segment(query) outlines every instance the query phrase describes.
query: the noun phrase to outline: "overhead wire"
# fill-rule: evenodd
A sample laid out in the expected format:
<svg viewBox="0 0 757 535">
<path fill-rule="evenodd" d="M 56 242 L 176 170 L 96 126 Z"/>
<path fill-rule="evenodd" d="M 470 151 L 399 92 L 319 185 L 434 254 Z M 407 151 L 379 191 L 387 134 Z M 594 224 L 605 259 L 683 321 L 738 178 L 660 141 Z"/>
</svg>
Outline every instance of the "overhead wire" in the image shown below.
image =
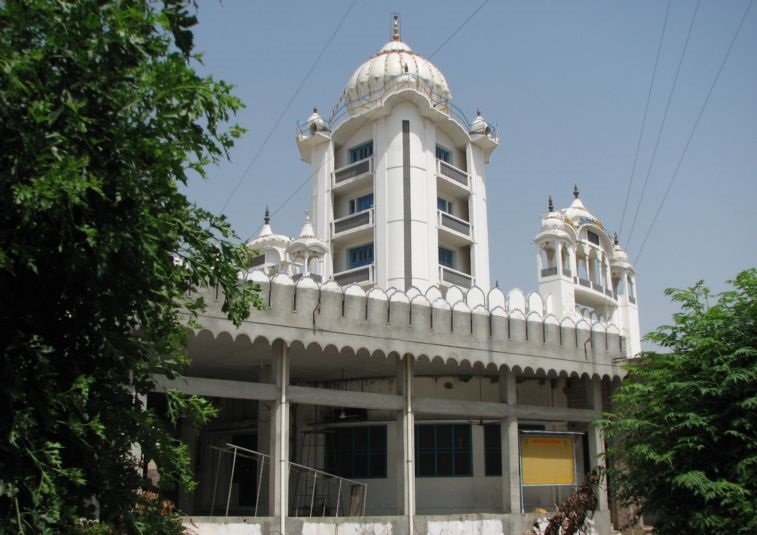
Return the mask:
<svg viewBox="0 0 757 535">
<path fill-rule="evenodd" d="M 272 218 L 293 198 L 299 193 L 302 189 L 326 164 L 329 161 L 327 157 L 318 168 L 305 178 L 305 180 L 299 184 L 291 194 L 270 213 L 270 217 Z M 245 239 L 245 243 L 251 240 L 262 229 L 262 225 L 261 225 Z"/>
<path fill-rule="evenodd" d="M 247 176 L 249 172 L 256 162 L 289 109 L 321 59 L 328 47 L 334 39 L 351 11 L 356 4 L 358 0 L 353 0 L 347 9 L 329 38 L 325 43 L 310 68 L 297 87 L 289 100 L 264 139 L 262 143 L 232 190 L 226 199 L 220 211 L 224 212 L 230 202 Z"/>
<path fill-rule="evenodd" d="M 641 144 L 646 123 L 650 101 L 659 63 L 660 57 L 668 20 L 671 3 L 672 0 L 668 0 L 661 33 L 658 45 L 656 57 L 646 100 L 633 163 L 632 169 L 629 177 L 627 190 L 623 207 L 621 219 L 618 233 L 622 240 L 622 233 L 626 212 L 639 157 Z"/>
<path fill-rule="evenodd" d="M 626 242 L 626 248 L 629 248 L 641 206 L 642 206 L 650 175 L 654 165 L 657 153 L 674 93 L 676 88 L 680 73 L 685 57 L 692 32 L 702 0 L 698 0 L 689 27 L 685 41 L 679 60 L 673 82 L 664 111 L 662 120 L 658 130 L 657 137 L 652 154 L 640 195 Z"/>
<path fill-rule="evenodd" d="M 750 0 L 742 16 L 712 83 L 705 99 L 699 111 L 698 115 L 686 142 L 683 151 L 669 182 L 655 214 L 643 240 L 634 262 L 637 266 L 642 254 L 646 243 L 664 206 L 667 198 L 677 177 L 683 161 L 687 153 L 690 144 L 716 85 L 727 61 L 753 3 L 753 0 Z"/>
<path fill-rule="evenodd" d="M 463 22 L 459 27 L 455 30 L 429 55 L 428 60 L 432 59 L 445 45 L 457 35 L 488 2 L 490 0 L 484 0 Z"/>
<path fill-rule="evenodd" d="M 450 41 L 459 33 L 488 2 L 490 0 L 484 0 L 445 40 L 435 49 L 429 57 L 429 60 L 437 53 Z M 297 188 L 271 213 L 271 217 L 275 216 L 275 214 L 286 206 L 286 205 L 309 181 L 313 176 L 315 176 L 325 164 L 325 160 L 318 169 L 307 177 L 303 182 L 299 184 Z M 245 241 L 246 242 L 259 232 L 262 227 L 263 226 L 259 226 L 256 231 L 251 234 Z M 351 9 L 355 3 L 353 0 L 353 3 L 350 7 L 337 28 L 336 32 L 341 25 L 344 20 Z M 224 207 L 227 205 L 225 203 Z M 332 37 L 333 40 L 333 34 Z M 320 60 L 320 54 L 319 57 Z M 228 204 L 228 198 L 227 201 Z"/>
</svg>

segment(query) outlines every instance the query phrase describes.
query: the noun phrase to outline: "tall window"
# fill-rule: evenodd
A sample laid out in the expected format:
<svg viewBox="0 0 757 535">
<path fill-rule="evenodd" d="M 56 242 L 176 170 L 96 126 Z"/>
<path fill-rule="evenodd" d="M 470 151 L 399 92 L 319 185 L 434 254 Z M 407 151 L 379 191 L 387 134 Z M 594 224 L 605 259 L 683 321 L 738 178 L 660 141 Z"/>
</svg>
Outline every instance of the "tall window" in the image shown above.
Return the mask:
<svg viewBox="0 0 757 535">
<path fill-rule="evenodd" d="M 446 267 L 450 268 L 454 268 L 454 251 L 440 246 L 438 250 L 439 254 L 439 264 Z"/>
<path fill-rule="evenodd" d="M 369 142 L 359 145 L 350 149 L 349 150 L 350 163 L 354 163 L 361 160 L 365 159 L 369 157 L 373 154 L 373 142 L 369 140 Z"/>
<path fill-rule="evenodd" d="M 351 214 L 362 211 L 370 209 L 373 205 L 373 201 L 374 197 L 372 193 L 365 195 L 349 200 L 349 213 Z"/>
<path fill-rule="evenodd" d="M 348 268 L 350 269 L 373 264 L 373 244 L 371 243 L 365 245 L 349 249 L 348 250 Z"/>
<path fill-rule="evenodd" d="M 448 150 L 436 144 L 436 158 L 440 160 L 444 161 L 451 164 L 451 152 Z"/>
<path fill-rule="evenodd" d="M 387 439 L 386 426 L 368 426 L 364 427 L 342 428 L 333 430 L 326 435 L 326 471 L 343 477 L 368 478 L 387 478 Z"/>
<path fill-rule="evenodd" d="M 587 238 L 589 242 L 598 246 L 599 246 L 599 236 L 595 233 L 589 230 L 587 230 Z"/>
<path fill-rule="evenodd" d="M 485 476 L 502 476 L 501 440 L 501 426 L 498 424 L 486 424 L 484 427 L 484 449 L 485 471 Z"/>
<path fill-rule="evenodd" d="M 471 426 L 467 424 L 439 424 L 429 425 L 416 425 L 415 432 L 416 456 L 416 477 L 472 476 Z"/>
<path fill-rule="evenodd" d="M 449 214 L 453 214 L 453 203 L 445 198 L 439 197 L 437 199 L 437 208 L 440 210 Z"/>
</svg>

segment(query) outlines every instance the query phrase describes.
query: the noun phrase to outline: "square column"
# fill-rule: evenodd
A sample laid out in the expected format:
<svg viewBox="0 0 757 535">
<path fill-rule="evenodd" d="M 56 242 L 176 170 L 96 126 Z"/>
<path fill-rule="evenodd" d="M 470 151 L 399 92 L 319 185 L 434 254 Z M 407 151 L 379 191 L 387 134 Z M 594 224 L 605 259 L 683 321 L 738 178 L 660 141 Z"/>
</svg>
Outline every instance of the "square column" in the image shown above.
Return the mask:
<svg viewBox="0 0 757 535">
<path fill-rule="evenodd" d="M 270 456 L 271 462 L 269 470 L 269 513 L 276 518 L 276 523 L 281 533 L 286 533 L 286 519 L 288 512 L 289 454 L 289 405 L 287 395 L 287 390 L 289 379 L 289 364 L 286 344 L 277 339 L 272 346 L 272 371 L 277 391 L 277 400 L 272 403 L 270 418 Z"/>
<path fill-rule="evenodd" d="M 588 439 L 590 466 L 591 469 L 598 468 L 604 468 L 605 443 L 603 434 L 600 427 L 596 422 L 592 422 L 589 426 L 588 433 Z M 587 384 L 587 401 L 591 409 L 602 411 L 602 399 L 601 380 L 598 378 L 593 378 Z M 608 501 L 607 490 L 604 475 L 600 481 L 598 492 L 598 511 L 608 511 Z"/>
<path fill-rule="evenodd" d="M 511 416 L 502 420 L 500 426 L 501 439 L 502 487 L 503 513 L 521 513 L 521 494 L 519 448 L 518 422 L 516 417 Z M 513 407 L 517 402 L 515 374 L 511 370 L 501 369 L 499 381 L 500 389 L 500 401 Z"/>
<path fill-rule="evenodd" d="M 408 526 L 409 534 L 413 535 L 414 528 L 413 519 L 415 512 L 415 475 L 414 442 L 414 415 L 412 405 L 413 364 L 411 355 L 407 354 L 402 358 L 397 360 L 397 393 L 403 395 L 404 401 L 403 411 L 397 415 L 397 446 L 396 451 L 401 452 L 396 464 L 398 505 L 400 506 L 400 513 L 408 517 Z"/>
</svg>

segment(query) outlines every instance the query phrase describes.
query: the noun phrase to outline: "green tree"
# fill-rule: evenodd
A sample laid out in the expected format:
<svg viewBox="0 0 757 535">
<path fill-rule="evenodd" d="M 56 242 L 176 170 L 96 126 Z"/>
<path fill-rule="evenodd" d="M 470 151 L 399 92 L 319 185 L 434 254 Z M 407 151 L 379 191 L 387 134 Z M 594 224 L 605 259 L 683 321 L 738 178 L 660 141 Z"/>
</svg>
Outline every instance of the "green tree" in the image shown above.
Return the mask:
<svg viewBox="0 0 757 535">
<path fill-rule="evenodd" d="M 664 353 L 648 352 L 628 366 L 628 375 L 613 397 L 614 413 L 607 415 L 603 423 L 611 445 L 608 454 L 614 469 L 610 474 L 610 481 L 618 497 L 625 503 L 640 506 L 642 512 L 654 515 L 656 533 L 663 535 L 729 533 L 746 535 L 757 533 L 757 360 L 757 268 L 738 274 L 729 291 L 713 296 L 701 282 L 687 290 L 670 289 L 665 293 L 681 304 L 681 312 L 674 314 L 674 324 L 661 327 L 646 337 L 670 352 Z"/>
<path fill-rule="evenodd" d="M 227 221 L 191 204 L 179 190 L 193 172 L 205 176 L 205 168 L 225 156 L 242 129 L 226 124 L 241 105 L 226 83 L 196 74 L 191 28 L 197 22 L 187 0 L 56 0 L 5 0 L 0 3 L 0 343 L 0 533 L 67 533 L 79 531 L 79 518 L 92 515 L 94 497 L 104 524 L 117 532 L 168 533 L 177 528 L 172 515 L 145 514 L 156 498 L 135 505 L 135 491 L 142 484 L 131 447 L 138 442 L 145 457 L 157 461 L 164 481 L 191 485 L 187 450 L 165 430 L 158 415 L 144 410 L 137 395 L 151 391 L 154 372 L 174 376 L 186 362 L 184 351 L 187 325 L 204 304 L 190 296 L 199 285 L 220 285 L 229 317 L 239 323 L 258 300 L 254 287 L 238 282 L 237 271 L 247 263 L 246 250 L 236 243 Z M 169 395 L 169 414 L 205 418 L 211 410 L 202 400 Z"/>
</svg>

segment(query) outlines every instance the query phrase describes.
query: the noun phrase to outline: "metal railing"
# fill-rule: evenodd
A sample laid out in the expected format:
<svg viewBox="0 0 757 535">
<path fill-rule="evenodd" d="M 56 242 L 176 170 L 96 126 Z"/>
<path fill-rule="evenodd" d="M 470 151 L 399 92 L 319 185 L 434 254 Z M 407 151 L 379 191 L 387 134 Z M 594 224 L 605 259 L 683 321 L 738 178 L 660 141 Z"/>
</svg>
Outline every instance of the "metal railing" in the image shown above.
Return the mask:
<svg viewBox="0 0 757 535">
<path fill-rule="evenodd" d="M 445 266 L 439 266 L 441 274 L 440 278 L 443 282 L 454 285 L 466 288 L 471 288 L 473 283 L 472 277 L 468 274 L 463 273 Z"/>
<path fill-rule="evenodd" d="M 333 108 L 327 120 L 328 128 L 333 131 L 348 118 L 370 110 L 380 106 L 388 95 L 407 89 L 412 89 L 426 96 L 429 100 L 433 108 L 446 113 L 467 132 L 471 132 L 471 123 L 462 111 L 451 102 L 447 95 L 441 95 L 427 82 L 415 73 L 402 73 L 383 82 L 368 94 L 358 98 L 351 98 L 345 91 Z M 496 126 L 490 124 L 488 136 L 496 140 L 497 136 Z"/>
<path fill-rule="evenodd" d="M 318 283 L 322 283 L 322 276 L 318 274 L 310 273 L 308 273 L 308 278 L 309 278 Z M 295 282 L 303 278 L 305 274 L 301 273 L 297 273 L 293 275 L 292 276 L 292 280 Z"/>
<path fill-rule="evenodd" d="M 551 267 L 545 268 L 541 270 L 541 275 L 542 277 L 546 277 L 550 276 L 557 275 L 557 268 L 558 267 L 555 266 Z"/>
<path fill-rule="evenodd" d="M 466 187 L 469 185 L 468 177 L 468 173 L 448 163 L 443 160 L 437 159 L 437 174 L 450 179 Z"/>
<path fill-rule="evenodd" d="M 334 171 L 334 182 L 337 184 L 346 180 L 354 178 L 364 174 L 369 174 L 372 170 L 372 156 L 348 165 Z"/>
<path fill-rule="evenodd" d="M 470 223 L 464 220 L 451 215 L 443 210 L 438 210 L 439 225 L 469 237 L 471 233 Z"/>
<path fill-rule="evenodd" d="M 370 225 L 373 224 L 373 208 L 361 211 L 336 220 L 333 223 L 333 233 L 334 235 L 366 225 Z"/>
<path fill-rule="evenodd" d="M 589 288 L 591 288 L 591 283 L 589 280 L 585 279 L 579 277 L 578 280 L 579 284 L 582 286 Z"/>
<path fill-rule="evenodd" d="M 570 269 L 568 268 L 563 267 L 562 270 L 562 274 L 567 277 L 572 277 L 572 273 Z"/>
<path fill-rule="evenodd" d="M 367 496 L 367 484 L 335 475 L 321 470 L 290 461 L 289 466 L 290 489 L 294 489 L 294 500 L 290 500 L 288 511 L 289 516 L 335 516 L 364 516 Z M 252 516 L 258 516 L 261 496 L 264 489 L 263 483 L 267 475 L 266 466 L 270 467 L 270 456 L 266 454 L 226 442 L 225 447 L 210 446 L 218 455 L 210 511 L 210 516 L 214 516 L 219 488 L 219 481 L 224 455 L 232 461 L 228 477 L 228 485 L 225 490 L 226 500 L 223 516 L 228 517 L 230 512 L 237 466 L 239 459 L 249 459 L 257 462 L 256 478 L 255 482 L 256 490 L 255 502 Z"/>
<path fill-rule="evenodd" d="M 373 264 L 370 265 L 358 267 L 335 274 L 334 277 L 335 282 L 341 286 L 347 286 L 354 283 L 358 284 L 368 282 L 373 282 Z"/>
</svg>

